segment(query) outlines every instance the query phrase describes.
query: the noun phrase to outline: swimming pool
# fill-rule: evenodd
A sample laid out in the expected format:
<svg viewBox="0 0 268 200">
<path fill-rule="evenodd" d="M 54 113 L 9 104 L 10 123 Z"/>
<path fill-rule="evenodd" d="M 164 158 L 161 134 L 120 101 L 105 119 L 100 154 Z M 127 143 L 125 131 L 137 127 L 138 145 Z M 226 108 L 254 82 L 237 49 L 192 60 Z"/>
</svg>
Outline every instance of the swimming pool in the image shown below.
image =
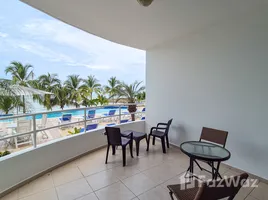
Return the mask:
<svg viewBox="0 0 268 200">
<path fill-rule="evenodd" d="M 62 110 L 64 111 L 55 111 L 47 114 L 47 118 L 58 118 L 62 116 L 62 114 L 64 114 L 69 113 L 73 115 L 71 116 L 83 116 L 84 114 L 84 110 L 78 110 L 66 111 Z M 97 115 L 101 115 L 109 113 L 110 110 L 116 110 L 115 116 L 119 114 L 119 108 L 112 108 L 108 107 L 106 108 L 102 108 L 96 109 L 96 113 Z M 123 107 L 122 109 L 121 107 L 121 113 L 128 112 L 127 107 Z M 14 120 L 12 119 L 8 119 L 6 120 L 0 120 L 0 123 L 1 122 L 9 122 Z M 37 114 L 36 117 L 36 119 L 42 119 L 42 114 Z M 31 119 L 32 117 L 28 116 L 30 117 L 26 117 L 27 119 Z M 6 116 L 0 116 L 0 119 L 3 117 L 8 117 Z M 89 107 L 88 110 L 90 109 Z"/>
<path fill-rule="evenodd" d="M 73 115 L 71 116 L 83 116 L 84 114 L 84 110 L 74 110 L 70 111 L 59 111 L 51 113 L 49 113 L 47 114 L 47 118 L 57 118 L 62 116 L 62 114 L 64 114 L 69 113 Z M 112 109 L 104 108 L 100 108 L 102 109 L 96 109 L 96 114 L 102 115 L 105 114 L 110 113 L 108 112 Z M 42 114 L 38 114 L 37 116 L 36 114 L 36 119 L 40 119 L 42 118 Z M 123 112 L 127 112 L 129 111 L 125 108 L 122 108 L 121 110 L 122 114 Z M 116 111 L 115 115 L 119 114 L 119 109 L 115 109 Z"/>
</svg>

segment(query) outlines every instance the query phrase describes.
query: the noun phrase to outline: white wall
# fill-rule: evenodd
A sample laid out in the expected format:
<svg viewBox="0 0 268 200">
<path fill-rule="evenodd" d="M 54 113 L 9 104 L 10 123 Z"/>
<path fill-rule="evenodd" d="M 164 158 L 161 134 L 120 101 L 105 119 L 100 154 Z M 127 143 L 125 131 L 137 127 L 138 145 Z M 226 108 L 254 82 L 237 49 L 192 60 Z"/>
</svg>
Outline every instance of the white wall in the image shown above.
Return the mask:
<svg viewBox="0 0 268 200">
<path fill-rule="evenodd" d="M 165 121 L 173 117 L 174 121 L 170 134 L 170 141 L 179 146 L 183 141 L 192 140 L 198 140 L 203 126 L 229 131 L 229 136 L 227 142 L 227 148 L 232 152 L 232 157 L 227 163 L 231 165 L 268 179 L 268 173 L 267 169 L 268 163 L 268 16 L 267 7 L 238 19 L 233 19 L 221 23 L 187 36 L 173 40 L 147 51 L 147 62 L 146 81 L 147 85 L 146 118 L 146 128 L 153 126 L 158 122 Z"/>
<path fill-rule="evenodd" d="M 0 162 L 0 194 L 7 189 L 16 185 L 19 183 L 28 179 L 39 173 L 70 159 L 89 151 L 93 150 L 106 144 L 107 144 L 106 136 L 103 135 L 104 129 L 99 130 L 90 132 L 85 134 L 81 134 L 68 137 L 57 141 L 50 144 L 46 144 L 42 146 L 32 150 L 28 150 L 23 153 L 20 153 L 17 155 L 12 154 L 1 159 Z M 144 132 L 145 128 L 145 121 L 138 121 L 136 122 L 123 124 L 118 126 L 122 131 L 127 130 L 133 130 L 141 132 Z M 105 162 L 105 155 L 103 155 L 103 159 Z"/>
</svg>

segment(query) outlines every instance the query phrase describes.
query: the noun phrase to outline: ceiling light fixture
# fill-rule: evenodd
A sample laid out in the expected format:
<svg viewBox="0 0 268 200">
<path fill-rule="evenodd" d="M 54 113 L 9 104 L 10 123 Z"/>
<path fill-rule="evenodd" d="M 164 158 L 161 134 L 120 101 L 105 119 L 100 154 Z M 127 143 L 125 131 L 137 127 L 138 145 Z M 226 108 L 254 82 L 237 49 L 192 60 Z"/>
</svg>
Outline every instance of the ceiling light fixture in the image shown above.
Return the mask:
<svg viewBox="0 0 268 200">
<path fill-rule="evenodd" d="M 136 0 L 143 6 L 148 7 L 153 1 L 154 0 Z"/>
</svg>

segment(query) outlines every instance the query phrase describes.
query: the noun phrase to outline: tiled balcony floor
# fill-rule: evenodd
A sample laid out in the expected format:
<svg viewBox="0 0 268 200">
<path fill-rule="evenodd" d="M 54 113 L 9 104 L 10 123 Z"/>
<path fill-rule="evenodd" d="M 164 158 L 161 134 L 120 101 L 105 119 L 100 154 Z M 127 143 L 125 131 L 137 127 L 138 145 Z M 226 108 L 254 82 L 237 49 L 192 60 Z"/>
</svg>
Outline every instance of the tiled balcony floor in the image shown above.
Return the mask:
<svg viewBox="0 0 268 200">
<path fill-rule="evenodd" d="M 175 148 L 170 148 L 167 154 L 163 154 L 159 143 L 151 147 L 148 154 L 145 150 L 145 143 L 143 143 L 140 150 L 140 156 L 132 159 L 127 152 L 127 166 L 122 168 L 122 161 L 121 150 L 118 149 L 115 156 L 109 155 L 109 164 L 104 164 L 106 149 L 104 148 L 76 160 L 45 175 L 22 187 L 1 199 L 2 200 L 132 200 L 170 200 L 169 194 L 166 185 L 179 183 L 180 178 L 183 177 L 189 163 L 189 158 Z M 259 181 L 259 188 L 242 188 L 235 200 L 268 200 L 268 185 Z M 222 175 L 230 176 L 240 173 L 233 169 L 222 166 L 220 170 Z M 208 175 L 206 172 L 195 170 L 195 174 Z"/>
</svg>

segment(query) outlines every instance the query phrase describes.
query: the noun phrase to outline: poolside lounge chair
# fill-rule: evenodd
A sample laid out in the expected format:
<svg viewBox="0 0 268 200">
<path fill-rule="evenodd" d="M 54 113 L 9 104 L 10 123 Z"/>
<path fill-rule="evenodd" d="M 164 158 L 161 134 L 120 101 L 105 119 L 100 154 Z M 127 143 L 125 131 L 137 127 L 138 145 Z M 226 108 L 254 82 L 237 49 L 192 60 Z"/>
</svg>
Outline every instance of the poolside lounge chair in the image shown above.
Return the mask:
<svg viewBox="0 0 268 200">
<path fill-rule="evenodd" d="M 98 124 L 96 123 L 92 124 L 88 124 L 86 127 L 86 132 L 92 130 L 96 129 L 98 126 Z M 85 130 L 83 127 L 80 131 L 80 133 L 84 132 Z"/>
<path fill-rule="evenodd" d="M 113 110 L 109 110 L 109 113 L 104 114 L 105 117 L 111 117 L 109 119 L 113 120 L 112 119 L 111 115 L 112 116 L 114 116 L 116 111 L 114 108 Z"/>
<path fill-rule="evenodd" d="M 110 124 L 106 124 L 106 126 L 111 127 L 111 126 L 115 126 L 117 124 L 115 123 L 108 123 Z"/>
<path fill-rule="evenodd" d="M 88 112 L 87 119 L 94 119 L 95 118 L 96 110 L 94 109 L 90 109 Z"/>
<path fill-rule="evenodd" d="M 120 123 L 120 124 L 125 123 L 126 123 L 130 120 L 127 119 L 123 119 L 125 120 L 121 120 Z"/>
<path fill-rule="evenodd" d="M 47 114 L 44 114 L 42 115 L 41 124 L 37 125 L 38 129 L 41 129 L 46 128 L 47 118 Z M 45 131 L 41 131 L 42 137 L 42 139 L 48 139 L 48 136 Z"/>
<path fill-rule="evenodd" d="M 104 116 L 107 116 L 105 117 L 110 116 L 114 116 L 116 111 L 117 110 L 109 110 L 109 113 L 104 114 Z"/>
<path fill-rule="evenodd" d="M 71 122 L 72 118 L 72 114 L 63 114 L 61 118 L 59 118 L 59 122 L 58 120 L 59 125 L 67 124 Z"/>
<path fill-rule="evenodd" d="M 33 121 L 29 120 L 18 120 L 17 122 L 17 126 L 16 130 L 14 134 L 17 134 L 29 132 L 31 131 L 31 122 Z M 29 135 L 25 135 L 19 136 L 14 138 L 15 147 L 18 148 L 18 146 L 26 144 L 31 144 L 32 142 L 32 134 L 27 134 Z"/>
<path fill-rule="evenodd" d="M 139 117 L 142 118 L 144 114 L 144 113 L 146 110 L 145 106 L 141 111 L 138 111 L 140 112 L 136 115 Z M 141 120 L 142 120 L 143 119 L 141 119 Z"/>
<path fill-rule="evenodd" d="M 8 147 L 10 144 L 11 139 L 7 139 L 0 141 L 3 142 L 2 145 L 3 148 L 4 146 L 4 149 L 8 148 Z M 2 130 L 4 129 L 0 129 L 0 139 L 5 137 L 8 136 L 8 133 L 6 133 Z"/>
</svg>

